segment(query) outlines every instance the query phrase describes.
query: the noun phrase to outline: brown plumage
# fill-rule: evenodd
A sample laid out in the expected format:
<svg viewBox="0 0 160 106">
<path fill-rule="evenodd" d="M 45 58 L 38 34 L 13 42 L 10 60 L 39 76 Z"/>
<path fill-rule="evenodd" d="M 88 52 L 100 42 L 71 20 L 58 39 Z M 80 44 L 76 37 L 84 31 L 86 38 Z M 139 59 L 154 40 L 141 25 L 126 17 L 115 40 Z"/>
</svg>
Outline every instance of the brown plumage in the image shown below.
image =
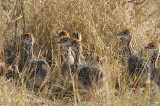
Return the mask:
<svg viewBox="0 0 160 106">
<path fill-rule="evenodd" d="M 151 80 L 156 83 L 160 86 L 160 70 L 158 66 L 157 67 L 157 63 L 159 56 L 159 43 L 155 41 L 154 41 L 150 43 L 145 47 L 145 49 L 149 49 L 153 51 L 152 52 L 151 56 L 149 60 L 149 65 L 148 63 L 149 70 L 151 73 Z"/>
<path fill-rule="evenodd" d="M 132 55 L 134 55 L 134 51 L 131 49 L 130 44 L 132 37 L 131 33 L 129 29 L 126 29 L 116 35 L 120 36 L 119 46 L 118 51 L 118 55 L 122 56 L 121 60 L 124 62 L 126 62 L 128 58 Z"/>
<path fill-rule="evenodd" d="M 68 36 L 69 38 L 69 32 L 65 30 L 63 30 L 59 32 L 57 36 L 54 37 L 57 38 L 61 38 L 65 36 Z"/>
<path fill-rule="evenodd" d="M 65 36 L 63 37 L 62 37 L 58 43 L 62 44 L 63 48 L 64 46 L 65 52 L 65 59 L 63 64 L 62 65 L 61 69 L 61 73 L 65 80 L 67 80 L 69 82 L 71 78 L 70 77 L 70 71 L 73 75 L 74 71 L 74 65 L 73 67 L 74 62 L 74 58 L 72 52 L 71 47 L 69 47 L 70 41 L 70 37 Z"/>
<path fill-rule="evenodd" d="M 24 34 L 21 38 L 20 56 L 19 66 L 19 70 L 20 72 L 24 72 L 26 70 L 25 80 L 27 81 L 30 87 L 34 89 L 39 88 L 44 85 L 44 84 L 48 78 L 49 76 L 49 72 L 50 74 L 51 69 L 47 62 L 44 59 L 35 57 L 33 54 L 33 46 L 35 42 L 34 37 L 32 34 L 28 33 Z"/>
<path fill-rule="evenodd" d="M 78 42 L 81 43 L 82 37 L 81 32 L 77 31 L 76 30 L 73 34 L 72 32 L 71 38 L 74 42 L 74 40 L 80 41 Z M 86 64 L 85 58 L 81 53 L 80 56 L 81 61 L 83 61 L 83 64 Z M 80 47 L 82 50 L 82 45 L 80 44 L 81 47 Z"/>
<path fill-rule="evenodd" d="M 144 86 L 145 85 L 147 89 L 145 90 L 149 91 L 149 86 L 151 82 L 150 72 L 149 71 L 146 63 L 144 58 L 138 54 L 137 54 L 132 50 L 130 46 L 130 42 L 132 38 L 132 37 L 131 33 L 129 29 L 127 29 L 123 31 L 120 33 L 116 35 L 121 36 L 122 39 L 121 39 L 123 43 L 122 42 L 122 46 L 124 46 L 124 48 L 122 52 L 122 61 L 123 59 L 127 60 L 128 66 L 128 71 L 130 72 L 128 72 L 130 79 L 131 77 L 131 82 L 133 82 L 133 85 L 136 86 L 137 91 L 139 91 L 140 87 Z"/>
<path fill-rule="evenodd" d="M 78 76 L 78 85 L 85 90 L 90 91 L 103 89 L 105 85 L 105 79 L 104 81 L 105 77 L 104 79 L 105 75 L 105 72 L 100 66 L 96 65 L 91 66 L 91 65 L 84 64 L 82 60 L 81 62 L 80 54 L 81 56 L 82 54 L 81 44 L 79 40 L 75 39 L 76 40 L 72 40 L 70 44 L 70 47 L 72 47 L 75 53 L 74 64 L 75 69 L 76 73 Z"/>
<path fill-rule="evenodd" d="M 72 33 L 71 38 L 72 40 L 76 39 L 80 41 L 82 40 L 81 32 L 77 31 L 76 31 Z"/>
<path fill-rule="evenodd" d="M 55 36 L 55 38 L 58 38 L 58 39 L 65 38 L 65 37 L 70 39 L 69 32 L 65 30 L 62 30 L 62 31 L 58 32 L 58 35 L 57 36 Z M 63 63 L 63 61 L 65 61 L 65 58 L 66 58 L 67 54 L 66 51 L 68 51 L 68 48 L 66 48 L 66 46 L 63 46 L 63 43 L 61 49 L 62 50 L 63 47 L 64 51 L 61 51 L 61 59 Z M 65 52 L 64 52 L 65 51 Z"/>
</svg>

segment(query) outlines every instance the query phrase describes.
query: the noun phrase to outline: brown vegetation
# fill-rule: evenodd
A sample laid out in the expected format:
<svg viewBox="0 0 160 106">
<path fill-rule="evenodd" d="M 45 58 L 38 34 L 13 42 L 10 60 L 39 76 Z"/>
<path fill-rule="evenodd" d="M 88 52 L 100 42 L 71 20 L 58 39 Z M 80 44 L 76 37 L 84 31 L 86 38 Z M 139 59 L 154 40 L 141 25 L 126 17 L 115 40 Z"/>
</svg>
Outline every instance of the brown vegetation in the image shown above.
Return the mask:
<svg viewBox="0 0 160 106">
<path fill-rule="evenodd" d="M 137 96 L 134 91 L 134 88 L 129 87 L 125 75 L 127 71 L 127 65 L 121 64 L 120 59 L 121 56 L 117 56 L 115 49 L 118 49 L 119 43 L 119 38 L 115 35 L 126 28 L 131 29 L 132 37 L 131 45 L 134 50 L 139 51 L 147 58 L 150 54 L 143 48 L 151 41 L 160 41 L 160 0 L 141 0 L 139 4 L 136 0 L 130 0 L 131 2 L 124 0 L 0 0 L 0 43 L 1 61 L 7 63 L 8 65 L 15 64 L 14 61 L 19 54 L 20 38 L 24 33 L 31 33 L 35 36 L 34 56 L 43 57 L 49 64 L 52 70 L 51 75 L 52 76 L 49 81 L 50 85 L 49 94 L 46 88 L 41 92 L 35 93 L 25 86 L 21 78 L 19 81 L 13 80 L 7 80 L 3 77 L 0 77 L 0 105 L 43 105 L 41 104 L 50 105 L 64 105 L 62 104 L 72 105 L 77 104 L 78 99 L 79 100 L 78 104 L 83 105 L 123 105 L 155 105 L 160 104 L 160 93 L 156 91 L 158 87 L 154 87 L 154 90 L 151 90 L 150 94 L 147 98 L 142 94 Z M 97 94 L 89 99 L 87 99 L 87 95 L 80 89 L 75 89 L 69 86 L 65 85 L 62 75 L 60 74 L 61 66 L 63 62 L 62 56 L 63 50 L 57 43 L 59 39 L 55 39 L 59 31 L 63 30 L 65 30 L 71 33 L 75 31 L 81 32 L 82 36 L 83 55 L 87 58 L 92 58 L 101 65 L 108 75 L 108 84 L 109 88 Z M 5 72 L 8 69 L 4 69 Z"/>
</svg>

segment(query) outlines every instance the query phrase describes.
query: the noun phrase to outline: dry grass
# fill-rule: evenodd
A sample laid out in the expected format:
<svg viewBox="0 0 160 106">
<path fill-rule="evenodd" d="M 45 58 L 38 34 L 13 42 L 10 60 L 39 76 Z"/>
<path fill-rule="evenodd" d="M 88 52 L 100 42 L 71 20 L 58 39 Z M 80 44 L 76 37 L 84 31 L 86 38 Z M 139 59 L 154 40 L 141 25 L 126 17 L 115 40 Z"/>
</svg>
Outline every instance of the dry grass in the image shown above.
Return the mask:
<svg viewBox="0 0 160 106">
<path fill-rule="evenodd" d="M 132 29 L 133 38 L 131 44 L 133 49 L 137 51 L 141 51 L 145 54 L 149 53 L 143 49 L 145 45 L 149 42 L 153 40 L 160 41 L 160 0 L 147 0 L 141 4 L 128 3 L 127 0 L 24 0 L 2 0 L 0 3 L 0 24 L 1 54 L 1 58 L 4 62 L 8 55 L 7 52 L 12 51 L 14 47 L 17 48 L 20 36 L 25 33 L 33 33 L 36 39 L 36 44 L 34 48 L 34 54 L 37 55 L 43 56 L 51 66 L 52 70 L 52 76 L 51 80 L 53 88 L 56 88 L 48 95 L 53 96 L 51 100 L 45 92 L 37 94 L 29 90 L 23 86 L 15 86 L 15 82 L 5 81 L 3 77 L 0 78 L 0 105 L 43 105 L 41 104 L 50 105 L 73 105 L 77 103 L 74 99 L 74 96 L 77 91 L 73 92 L 68 92 L 65 90 L 61 90 L 58 93 L 58 89 L 62 88 L 67 89 L 67 87 L 63 86 L 63 81 L 62 77 L 59 73 L 62 61 L 61 58 L 61 49 L 59 45 L 58 47 L 57 40 L 53 37 L 58 33 L 56 32 L 64 29 L 70 32 L 75 32 L 73 31 L 78 30 L 82 33 L 83 53 L 86 57 L 92 57 L 96 60 L 100 62 L 108 75 L 108 84 L 109 90 L 105 90 L 95 97 L 88 101 L 84 93 L 79 91 L 79 97 L 81 100 L 80 105 L 107 105 L 152 105 L 160 104 L 160 93 L 153 97 L 151 96 L 147 99 L 142 95 L 138 97 L 130 87 L 126 86 L 126 81 L 122 79 L 121 73 L 127 71 L 127 65 L 125 66 L 121 65 L 117 59 L 115 61 L 114 56 L 116 55 L 113 51 L 117 44 L 119 38 L 117 38 L 116 34 L 126 28 Z M 120 84 L 120 88 L 116 89 L 115 84 L 116 86 L 117 78 Z M 11 46 L 15 40 L 17 46 Z M 69 97 L 62 97 L 66 94 Z M 19 49 L 15 49 L 15 54 Z M 60 88 L 54 86 L 61 86 Z"/>
</svg>

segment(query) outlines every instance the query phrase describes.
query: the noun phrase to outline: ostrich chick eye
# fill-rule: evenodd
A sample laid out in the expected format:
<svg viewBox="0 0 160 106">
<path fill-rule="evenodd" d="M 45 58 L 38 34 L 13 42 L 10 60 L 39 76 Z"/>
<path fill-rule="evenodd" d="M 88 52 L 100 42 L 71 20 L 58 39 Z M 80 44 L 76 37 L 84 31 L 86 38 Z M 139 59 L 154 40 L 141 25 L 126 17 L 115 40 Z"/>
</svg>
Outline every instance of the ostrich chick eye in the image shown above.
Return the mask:
<svg viewBox="0 0 160 106">
<path fill-rule="evenodd" d="M 127 34 L 127 32 L 124 32 L 124 34 Z"/>
</svg>

